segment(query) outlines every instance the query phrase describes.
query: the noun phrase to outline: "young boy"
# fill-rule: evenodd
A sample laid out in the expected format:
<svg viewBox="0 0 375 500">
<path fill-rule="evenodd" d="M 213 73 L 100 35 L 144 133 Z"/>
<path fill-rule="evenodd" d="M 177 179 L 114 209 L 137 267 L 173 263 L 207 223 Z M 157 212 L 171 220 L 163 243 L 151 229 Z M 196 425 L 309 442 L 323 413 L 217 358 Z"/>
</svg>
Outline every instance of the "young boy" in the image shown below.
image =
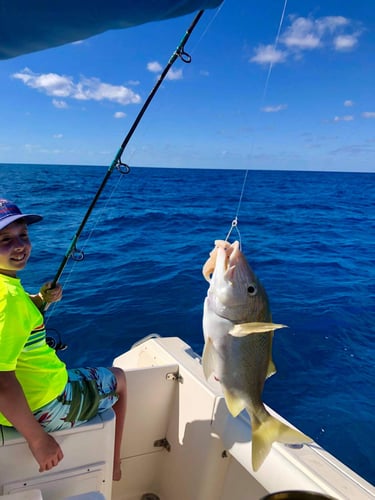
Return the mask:
<svg viewBox="0 0 375 500">
<path fill-rule="evenodd" d="M 113 406 L 116 416 L 115 442 L 113 480 L 121 479 L 120 449 L 126 406 L 126 381 L 124 372 L 118 368 L 87 368 L 68 370 L 52 348 L 47 345 L 42 312 L 46 303 L 56 302 L 61 299 L 62 290 L 59 284 L 52 288 L 50 282 L 43 285 L 37 295 L 30 295 L 25 292 L 17 275 L 26 265 L 31 252 L 31 245 L 28 235 L 28 226 L 41 220 L 42 216 L 31 214 L 22 214 L 18 207 L 8 200 L 0 199 L 0 424 L 15 427 L 25 438 L 33 455 L 38 463 L 40 472 L 48 470 L 57 465 L 63 458 L 63 453 L 59 445 L 49 432 L 82 424 L 97 414 Z"/>
</svg>

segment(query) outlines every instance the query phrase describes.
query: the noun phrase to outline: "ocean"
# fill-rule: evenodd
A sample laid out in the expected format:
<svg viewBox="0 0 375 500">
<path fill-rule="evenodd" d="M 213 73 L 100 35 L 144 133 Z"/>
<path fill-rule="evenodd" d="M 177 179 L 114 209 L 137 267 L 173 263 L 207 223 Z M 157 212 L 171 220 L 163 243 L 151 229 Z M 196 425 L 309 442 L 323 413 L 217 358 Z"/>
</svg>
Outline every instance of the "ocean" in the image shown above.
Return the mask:
<svg viewBox="0 0 375 500">
<path fill-rule="evenodd" d="M 114 357 L 151 333 L 167 336 L 180 336 L 200 355 L 203 347 L 202 307 L 208 285 L 200 272 L 216 239 L 225 239 L 236 216 L 239 224 L 232 230 L 231 239 L 240 237 L 244 253 L 268 292 L 274 321 L 290 327 L 275 333 L 274 359 L 278 372 L 266 382 L 264 401 L 367 480 L 375 484 L 375 382 L 374 378 L 375 288 L 375 174 L 283 171 L 248 171 L 245 184 L 245 172 L 240 170 L 172 169 L 133 167 L 128 175 L 113 172 L 76 246 L 85 253 L 82 261 L 70 259 L 60 279 L 64 289 L 64 299 L 47 311 L 47 326 L 50 334 L 69 345 L 60 355 L 69 366 L 111 364 Z M 53 278 L 106 172 L 105 167 L 1 164 L 1 196 L 13 200 L 25 211 L 44 215 L 44 221 L 29 228 L 34 249 L 28 265 L 21 275 L 25 289 L 36 293 L 42 283 Z"/>
</svg>

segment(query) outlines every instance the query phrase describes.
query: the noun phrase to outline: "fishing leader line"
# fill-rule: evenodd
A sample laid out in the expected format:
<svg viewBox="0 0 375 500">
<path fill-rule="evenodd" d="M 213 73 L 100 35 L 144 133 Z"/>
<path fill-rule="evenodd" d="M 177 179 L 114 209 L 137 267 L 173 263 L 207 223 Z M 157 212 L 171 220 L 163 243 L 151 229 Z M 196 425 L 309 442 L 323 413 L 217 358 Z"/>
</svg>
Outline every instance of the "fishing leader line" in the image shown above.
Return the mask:
<svg viewBox="0 0 375 500">
<path fill-rule="evenodd" d="M 243 198 L 248 176 L 249 170 L 250 169 L 246 169 L 243 181 L 238 204 L 236 212 L 235 217 L 232 221 L 231 226 L 227 234 L 225 241 L 229 241 L 228 240 L 234 228 L 236 229 L 238 236 L 241 249 L 241 235 L 238 226 L 238 218 Z M 284 0 L 284 3 L 281 15 L 277 32 L 273 46 L 273 51 L 276 52 L 284 19 L 287 6 L 288 0 Z M 261 103 L 263 104 L 265 100 L 268 89 L 270 79 L 273 67 L 273 62 L 271 59 L 266 79 L 264 86 L 262 98 Z M 250 148 L 250 155 L 251 157 L 254 145 L 252 141 Z"/>
<path fill-rule="evenodd" d="M 235 229 L 237 233 L 240 246 L 240 250 L 242 248 L 242 244 L 241 235 L 240 231 L 238 227 L 238 217 L 241 206 L 248 175 L 249 170 L 247 169 L 245 172 L 245 174 L 243 182 L 240 196 L 239 200 L 235 217 L 231 223 L 231 227 L 224 241 L 228 241 L 233 229 Z"/>
</svg>

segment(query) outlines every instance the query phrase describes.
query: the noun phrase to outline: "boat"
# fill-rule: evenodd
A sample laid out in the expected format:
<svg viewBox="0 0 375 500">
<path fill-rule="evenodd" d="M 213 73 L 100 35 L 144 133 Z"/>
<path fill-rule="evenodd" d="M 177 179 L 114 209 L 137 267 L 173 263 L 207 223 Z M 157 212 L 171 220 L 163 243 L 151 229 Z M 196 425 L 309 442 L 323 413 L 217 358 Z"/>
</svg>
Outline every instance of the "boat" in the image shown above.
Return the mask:
<svg viewBox="0 0 375 500">
<path fill-rule="evenodd" d="M 6 500 L 209 500 L 311 499 L 367 500 L 375 497 L 375 488 L 316 443 L 294 446 L 275 443 L 262 466 L 254 473 L 251 463 L 251 424 L 245 411 L 235 418 L 228 412 L 220 385 L 214 378 L 206 380 L 203 373 L 201 357 L 179 337 L 162 337 L 152 333 L 114 359 L 112 364 L 126 371 L 128 387 L 128 404 L 121 453 L 123 475 L 121 481 L 112 482 L 112 466 L 115 416 L 110 409 L 80 427 L 55 432 L 54 436 L 64 449 L 64 460 L 51 470 L 41 475 L 24 439 L 14 428 L 0 427 L 0 496 Z M 105 1 L 106 18 L 99 9 L 94 20 L 84 15 L 92 1 L 76 2 L 70 13 L 64 1 L 64 11 L 56 13 L 55 6 L 42 2 L 3 0 L 0 42 L 0 58 L 5 58 L 78 40 L 112 28 L 118 28 L 188 13 L 200 9 L 217 6 L 222 0 L 163 0 L 155 13 L 155 1 L 149 0 L 120 2 L 132 14 L 129 21 L 115 0 Z M 70 17 L 75 8 L 77 12 L 76 30 L 72 33 Z M 15 27 L 21 11 L 28 28 Z M 268 408 L 271 414 L 286 422 L 281 415 Z"/>
<path fill-rule="evenodd" d="M 114 359 L 114 365 L 125 369 L 128 386 L 128 406 L 122 445 L 122 480 L 112 483 L 112 464 L 114 433 L 114 412 L 109 410 L 81 427 L 55 432 L 54 436 L 64 449 L 64 460 L 51 471 L 40 474 L 24 439 L 12 428 L 2 428 L 0 446 L 0 490 L 5 499 L 14 500 L 93 500 L 97 499 L 116 500 L 257 500 L 280 491 L 299 492 L 300 496 L 278 497 L 273 498 L 329 498 L 339 500 L 368 500 L 375 497 L 375 488 L 318 445 L 314 443 L 296 447 L 275 443 L 270 453 L 258 471 L 254 472 L 251 465 L 251 425 L 245 413 L 234 419 L 226 407 L 220 384 L 213 379 L 208 381 L 204 378 L 200 357 L 179 337 L 160 337 L 154 334 L 147 337 Z M 285 421 L 269 408 L 272 414 Z"/>
</svg>

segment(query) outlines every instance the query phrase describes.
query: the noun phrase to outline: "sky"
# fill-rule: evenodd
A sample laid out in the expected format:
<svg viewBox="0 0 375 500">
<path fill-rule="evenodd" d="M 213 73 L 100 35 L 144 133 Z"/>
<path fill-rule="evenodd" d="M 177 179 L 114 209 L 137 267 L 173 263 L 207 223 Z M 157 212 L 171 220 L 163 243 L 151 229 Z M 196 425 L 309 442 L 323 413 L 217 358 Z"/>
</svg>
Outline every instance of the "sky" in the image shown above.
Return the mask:
<svg viewBox="0 0 375 500">
<path fill-rule="evenodd" d="M 192 58 L 190 65 L 177 60 L 155 96 L 125 150 L 121 160 L 132 166 L 343 171 L 375 172 L 375 17 L 374 0 L 343 1 L 339 0 L 225 0 L 221 7 L 204 13 L 185 48 Z M 194 14 L 178 18 L 105 33 L 71 44 L 0 61 L 0 163 L 72 164 L 77 165 L 110 165 L 160 74 L 194 18 Z"/>
</svg>

